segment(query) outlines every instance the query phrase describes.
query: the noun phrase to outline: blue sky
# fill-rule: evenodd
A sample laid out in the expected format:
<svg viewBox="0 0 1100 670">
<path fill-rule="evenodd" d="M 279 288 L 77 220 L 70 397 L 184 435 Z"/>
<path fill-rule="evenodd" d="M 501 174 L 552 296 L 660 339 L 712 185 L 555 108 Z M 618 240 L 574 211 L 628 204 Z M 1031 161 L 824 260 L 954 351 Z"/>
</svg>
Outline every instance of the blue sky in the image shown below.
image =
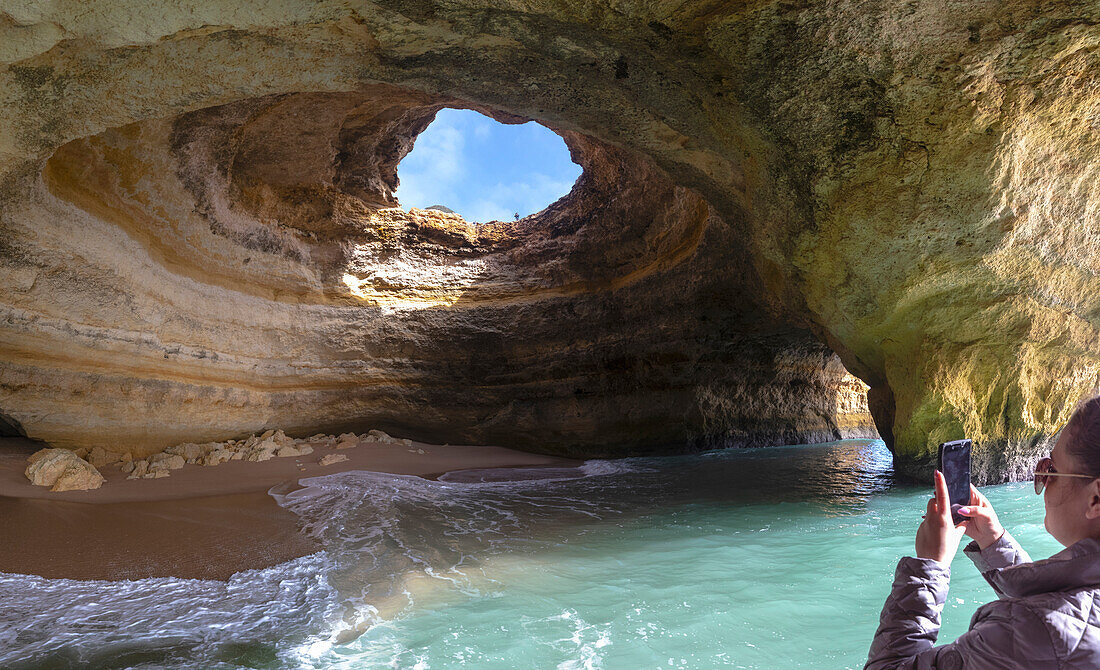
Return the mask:
<svg viewBox="0 0 1100 670">
<path fill-rule="evenodd" d="M 572 162 L 563 140 L 548 129 L 534 122 L 518 125 L 505 125 L 471 110 L 444 109 L 416 140 L 413 149 L 398 166 L 399 185 L 396 195 L 403 208 L 445 205 L 470 221 L 512 220 L 517 211 L 521 217 L 537 212 L 567 193 L 581 173 L 581 168 Z"/>
</svg>

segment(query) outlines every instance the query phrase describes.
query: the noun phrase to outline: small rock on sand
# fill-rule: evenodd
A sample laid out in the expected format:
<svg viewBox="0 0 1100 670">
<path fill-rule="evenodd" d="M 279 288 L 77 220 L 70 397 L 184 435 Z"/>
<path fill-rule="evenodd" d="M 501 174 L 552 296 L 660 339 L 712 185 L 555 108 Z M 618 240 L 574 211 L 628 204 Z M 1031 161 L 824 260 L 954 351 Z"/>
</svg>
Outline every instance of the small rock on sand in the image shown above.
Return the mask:
<svg viewBox="0 0 1100 670">
<path fill-rule="evenodd" d="M 149 464 L 147 460 L 143 459 L 132 462 L 133 466 L 127 479 L 136 479 L 143 478 L 146 473 L 147 475 Z"/>
<path fill-rule="evenodd" d="M 178 455 L 188 462 L 195 462 L 215 449 L 209 444 L 203 445 L 192 443 L 184 443 L 164 449 L 164 453 Z"/>
<path fill-rule="evenodd" d="M 269 460 L 275 456 L 275 447 L 267 448 L 264 446 L 270 443 L 264 442 L 251 448 L 244 457 L 244 460 L 254 462 L 259 462 Z"/>
<path fill-rule="evenodd" d="M 321 466 L 326 466 L 341 462 L 348 461 L 349 459 L 345 454 L 327 454 L 318 461 Z"/>
<path fill-rule="evenodd" d="M 305 440 L 301 441 L 317 447 L 329 448 L 334 447 L 337 441 L 334 436 L 323 434 L 317 434 Z"/>
<path fill-rule="evenodd" d="M 142 477 L 146 479 L 151 479 L 169 476 L 170 465 L 166 459 L 152 460 L 156 457 L 164 454 L 158 454 L 150 458 L 147 472 Z"/>
<path fill-rule="evenodd" d="M 122 460 L 122 455 L 118 452 L 108 451 L 98 446 L 91 449 L 86 458 L 86 459 L 94 468 L 100 468 L 109 464 Z"/>
<path fill-rule="evenodd" d="M 200 461 L 201 464 L 205 466 L 215 466 L 233 459 L 239 452 L 236 452 L 225 449 L 218 449 L 204 456 Z"/>
<path fill-rule="evenodd" d="M 355 433 L 345 433 L 336 437 L 335 449 L 345 449 L 354 447 L 359 444 L 360 439 Z"/>
<path fill-rule="evenodd" d="M 148 460 L 150 465 L 150 469 L 166 469 L 173 470 L 183 468 L 185 464 L 185 458 L 177 454 L 163 453 L 151 455 Z"/>
</svg>

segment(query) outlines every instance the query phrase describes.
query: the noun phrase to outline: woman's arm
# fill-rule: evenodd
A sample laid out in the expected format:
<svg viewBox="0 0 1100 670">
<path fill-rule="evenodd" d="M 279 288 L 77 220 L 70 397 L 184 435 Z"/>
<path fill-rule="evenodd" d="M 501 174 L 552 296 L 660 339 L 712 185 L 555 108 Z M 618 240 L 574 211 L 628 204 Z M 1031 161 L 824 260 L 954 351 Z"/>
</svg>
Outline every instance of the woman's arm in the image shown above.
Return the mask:
<svg viewBox="0 0 1100 670">
<path fill-rule="evenodd" d="M 965 524 L 966 534 L 974 540 L 963 551 L 976 563 L 980 571 L 984 573 L 992 569 L 998 569 L 1025 562 L 1031 562 L 1030 557 L 1006 531 L 999 521 L 996 513 L 989 501 L 972 484 L 970 505 L 958 509 L 959 514 L 967 518 Z"/>
<path fill-rule="evenodd" d="M 973 561 L 978 570 L 983 573 L 1024 563 L 1033 562 L 1029 555 L 1008 532 L 1004 531 L 1000 537 L 993 543 L 983 548 L 975 541 L 970 542 L 964 549 L 964 554 Z"/>
<path fill-rule="evenodd" d="M 1026 668 L 1030 670 L 1057 670 L 1059 666 L 1049 634 L 1041 618 L 1026 605 L 1015 601 L 995 601 L 980 608 L 974 617 L 970 630 L 950 644 L 934 646 L 940 627 L 940 618 L 948 589 L 949 567 L 930 560 L 905 557 L 899 562 L 892 591 L 883 609 L 878 630 L 872 643 L 865 670 L 959 670 L 972 667 L 993 668 Z"/>
<path fill-rule="evenodd" d="M 1001 525 L 991 503 L 972 485 L 970 505 L 959 509 L 959 514 L 968 518 L 965 523 L 966 534 L 974 539 L 964 549 L 965 555 L 973 561 L 978 569 L 1001 598 L 1005 596 L 993 582 L 989 580 L 987 574 L 991 571 L 1023 563 L 1032 562 L 1030 556 Z"/>
<path fill-rule="evenodd" d="M 892 588 L 880 616 L 880 624 L 873 640 L 865 670 L 873 670 L 906 667 L 898 664 L 932 653 L 940 627 L 940 617 L 947 594 L 950 576 L 950 563 L 955 554 L 965 528 L 955 526 L 952 518 L 946 481 L 938 469 L 935 473 L 935 497 L 928 501 L 926 513 L 916 533 L 916 558 L 904 557 L 898 563 Z"/>
<path fill-rule="evenodd" d="M 950 562 L 957 550 L 962 531 L 977 539 L 966 551 L 982 572 L 1030 560 L 1027 554 L 1000 525 L 988 501 L 973 488 L 968 520 L 957 527 L 953 525 L 946 483 L 938 470 L 935 474 L 936 497 L 929 501 L 925 518 L 918 529 L 916 541 L 917 558 L 903 557 L 898 564 L 891 592 L 882 610 L 879 627 L 872 642 L 865 670 L 960 670 L 965 667 L 1000 668 L 1026 668 L 1030 670 L 1057 670 L 1059 666 L 1050 635 L 1041 617 L 1025 604 L 1015 599 L 995 601 L 980 608 L 973 618 L 970 630 L 951 644 L 935 647 L 950 579 Z"/>
<path fill-rule="evenodd" d="M 934 668 L 936 653 L 928 654 L 933 650 L 941 624 L 941 615 L 948 591 L 950 567 L 935 560 L 904 557 L 898 563 L 892 588 L 880 616 L 880 624 L 872 642 L 865 670 L 887 670 L 897 668 Z M 918 656 L 929 659 L 922 666 L 918 661 Z"/>
<path fill-rule="evenodd" d="M 1030 562 L 1031 558 L 1027 553 L 1007 531 L 1003 531 L 1000 537 L 994 542 L 982 549 L 977 541 L 973 541 L 964 548 L 964 554 L 971 559 L 981 574 L 992 587 L 999 597 L 1007 597 L 1000 590 L 996 583 L 989 579 L 988 573 L 999 569 Z"/>
</svg>

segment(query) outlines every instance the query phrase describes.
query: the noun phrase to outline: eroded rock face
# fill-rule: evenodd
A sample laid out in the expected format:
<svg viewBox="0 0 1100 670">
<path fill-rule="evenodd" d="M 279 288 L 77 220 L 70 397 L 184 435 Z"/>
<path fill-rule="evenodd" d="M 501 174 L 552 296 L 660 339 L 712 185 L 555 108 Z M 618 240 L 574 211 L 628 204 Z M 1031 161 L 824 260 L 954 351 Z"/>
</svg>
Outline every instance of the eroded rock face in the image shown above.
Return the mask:
<svg viewBox="0 0 1100 670">
<path fill-rule="evenodd" d="M 137 11 L 100 5 L 72 16 L 47 8 L 0 15 L 0 238 L 0 413 L 25 433 L 64 446 L 96 446 L 146 455 L 176 443 L 224 440 L 276 424 L 300 435 L 382 426 L 435 442 L 485 442 L 574 455 L 606 455 L 820 440 L 868 432 L 872 413 L 904 472 L 921 473 L 940 440 L 974 437 L 979 481 L 1020 476 L 1097 377 L 1097 179 L 1096 9 L 1091 3 L 758 3 L 723 6 L 697 2 L 584 8 L 572 3 L 381 3 L 382 10 L 325 2 L 241 10 L 231 2 L 187 13 L 154 1 Z M 561 134 L 585 172 L 568 197 L 526 220 L 475 226 L 443 212 L 395 209 L 396 164 L 441 107 L 475 108 L 504 122 L 536 119 Z M 868 403 L 844 366 L 871 385 Z"/>
<path fill-rule="evenodd" d="M 488 442 L 585 455 L 820 440 L 873 432 L 866 408 L 850 408 L 844 366 L 806 331 L 783 326 L 751 300 L 730 308 L 727 291 L 744 292 L 745 270 L 712 272 L 723 243 L 701 258 L 698 250 L 708 234 L 732 241 L 732 232 L 695 190 L 679 187 L 649 159 L 573 132 L 561 131 L 587 172 L 567 199 L 524 221 L 475 225 L 443 212 L 391 208 L 396 162 L 443 104 L 462 104 L 375 84 L 361 93 L 269 96 L 130 125 L 68 143 L 54 152 L 40 173 L 44 199 L 53 198 L 149 262 L 148 269 L 97 284 L 86 277 L 76 292 L 103 291 L 93 310 L 82 307 L 78 338 L 69 324 L 54 341 L 36 318 L 18 320 L 39 358 L 68 347 L 72 362 L 107 356 L 96 394 L 83 395 L 70 406 L 106 425 L 34 426 L 58 443 L 82 444 L 105 438 L 144 454 L 163 448 L 163 441 L 224 439 L 276 419 L 297 433 L 380 422 L 442 442 Z M 36 363 L 8 374 L 54 398 Z M 286 449 L 273 434 L 246 454 L 246 460 L 266 460 Z M 166 389 L 174 399 L 158 400 L 155 433 L 141 406 Z M 85 377 L 60 366 L 53 371 L 68 378 L 48 384 L 80 385 Z M 108 244 L 99 264 L 122 263 L 116 248 Z M 42 285 L 40 295 L 64 293 L 64 287 Z M 119 365 L 141 372 L 117 375 Z"/>
</svg>

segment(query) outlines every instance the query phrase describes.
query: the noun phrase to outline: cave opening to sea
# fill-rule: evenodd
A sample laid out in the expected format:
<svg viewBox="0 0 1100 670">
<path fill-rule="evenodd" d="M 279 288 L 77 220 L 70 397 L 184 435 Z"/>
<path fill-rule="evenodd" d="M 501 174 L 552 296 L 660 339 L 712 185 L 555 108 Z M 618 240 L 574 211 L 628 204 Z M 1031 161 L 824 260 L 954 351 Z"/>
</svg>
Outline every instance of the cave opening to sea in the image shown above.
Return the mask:
<svg viewBox="0 0 1100 670">
<path fill-rule="evenodd" d="M 541 211 L 570 192 L 583 170 L 573 159 L 562 137 L 533 120 L 519 124 L 505 124 L 473 110 L 443 108 L 416 139 L 412 150 L 398 165 L 399 186 L 395 195 L 404 208 L 434 209 L 458 214 L 470 222 L 509 221 L 522 218 Z"/>
</svg>

